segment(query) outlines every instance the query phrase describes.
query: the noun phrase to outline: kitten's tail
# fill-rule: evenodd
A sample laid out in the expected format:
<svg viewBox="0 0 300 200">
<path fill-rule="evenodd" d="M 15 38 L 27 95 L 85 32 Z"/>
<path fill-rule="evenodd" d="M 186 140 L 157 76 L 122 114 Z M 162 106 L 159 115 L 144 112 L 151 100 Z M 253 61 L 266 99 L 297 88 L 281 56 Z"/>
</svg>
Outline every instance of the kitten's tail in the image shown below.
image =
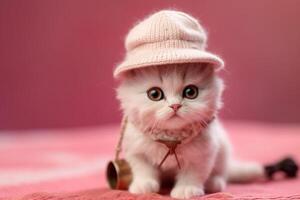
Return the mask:
<svg viewBox="0 0 300 200">
<path fill-rule="evenodd" d="M 270 179 L 272 179 L 273 175 L 278 172 L 284 173 L 287 178 L 293 178 L 297 177 L 297 175 L 299 167 L 295 160 L 291 157 L 287 157 L 283 159 L 271 164 L 265 165 L 253 162 L 243 162 L 235 160 L 233 160 L 229 163 L 228 172 L 228 181 L 231 182 L 237 182 L 241 183 L 250 182 L 258 180 L 265 178 Z"/>
<path fill-rule="evenodd" d="M 261 179 L 265 177 L 265 167 L 261 164 L 253 162 L 246 162 L 234 160 L 233 160 L 229 163 L 228 172 L 228 181 L 231 182 L 235 182 L 242 183 L 255 181 Z"/>
</svg>

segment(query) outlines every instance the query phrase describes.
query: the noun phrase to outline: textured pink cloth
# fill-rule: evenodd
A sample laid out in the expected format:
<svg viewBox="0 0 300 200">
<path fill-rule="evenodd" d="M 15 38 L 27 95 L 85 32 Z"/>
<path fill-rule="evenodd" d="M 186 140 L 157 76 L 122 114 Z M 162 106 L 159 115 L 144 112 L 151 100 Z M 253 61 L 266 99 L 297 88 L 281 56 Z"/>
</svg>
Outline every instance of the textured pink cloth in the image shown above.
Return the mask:
<svg viewBox="0 0 300 200">
<path fill-rule="evenodd" d="M 60 199 L 125 199 L 170 199 L 169 197 L 156 194 L 142 195 L 132 195 L 125 191 L 114 191 L 107 189 L 104 174 L 106 163 L 113 155 L 113 150 L 117 140 L 118 126 L 107 126 L 100 128 L 96 128 L 69 130 L 56 130 L 17 132 L 4 132 L 0 133 L 0 199 L 34 199 L 38 200 L 45 199 L 57 200 Z M 299 161 L 300 159 L 300 126 L 234 122 L 228 122 L 224 124 L 228 129 L 234 145 L 237 156 L 245 159 L 256 160 L 265 163 L 273 162 L 286 155 L 291 155 Z M 211 194 L 197 199 L 300 199 L 300 181 L 298 178 L 290 180 L 279 180 L 275 181 L 246 184 L 230 184 L 224 193 Z"/>
<path fill-rule="evenodd" d="M 66 200 L 111 200 L 115 199 L 130 200 L 138 199 L 139 200 L 171 200 L 172 198 L 170 197 L 152 193 L 152 194 L 139 195 L 135 195 L 128 193 L 130 192 L 122 191 L 115 191 L 107 189 L 95 189 L 93 190 L 88 190 L 74 193 L 62 194 L 55 194 L 37 193 L 28 195 L 21 197 L 15 198 L 11 198 L 11 200 Z M 209 200 L 213 200 L 218 199 L 223 200 L 232 199 L 233 197 L 232 195 L 225 193 L 217 193 L 215 194 L 208 195 L 206 196 L 193 198 L 193 199 L 202 200 L 206 199 Z"/>
</svg>

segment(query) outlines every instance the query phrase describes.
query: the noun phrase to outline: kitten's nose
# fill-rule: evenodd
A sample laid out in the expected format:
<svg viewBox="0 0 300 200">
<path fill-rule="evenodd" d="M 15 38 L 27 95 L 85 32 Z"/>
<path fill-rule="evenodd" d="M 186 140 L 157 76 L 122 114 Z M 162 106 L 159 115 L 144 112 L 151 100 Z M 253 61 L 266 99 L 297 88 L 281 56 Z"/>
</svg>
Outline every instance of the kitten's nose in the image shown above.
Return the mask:
<svg viewBox="0 0 300 200">
<path fill-rule="evenodd" d="M 180 104 L 173 104 L 168 107 L 172 108 L 175 112 L 183 105 Z"/>
</svg>

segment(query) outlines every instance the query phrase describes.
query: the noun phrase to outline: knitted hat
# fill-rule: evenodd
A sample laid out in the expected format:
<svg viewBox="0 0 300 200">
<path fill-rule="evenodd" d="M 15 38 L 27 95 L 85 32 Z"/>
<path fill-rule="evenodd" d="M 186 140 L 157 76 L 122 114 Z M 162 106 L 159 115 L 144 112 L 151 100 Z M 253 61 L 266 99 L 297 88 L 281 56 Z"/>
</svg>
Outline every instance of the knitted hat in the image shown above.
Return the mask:
<svg viewBox="0 0 300 200">
<path fill-rule="evenodd" d="M 138 68 L 159 65 L 185 63 L 206 63 L 218 70 L 223 68 L 224 64 L 221 58 L 205 50 L 207 37 L 204 30 L 196 19 L 182 12 L 165 10 L 155 13 L 139 23 L 131 29 L 126 38 L 125 44 L 126 50 L 126 56 L 124 61 L 115 68 L 114 73 L 114 77 L 117 78 L 126 71 Z"/>
</svg>

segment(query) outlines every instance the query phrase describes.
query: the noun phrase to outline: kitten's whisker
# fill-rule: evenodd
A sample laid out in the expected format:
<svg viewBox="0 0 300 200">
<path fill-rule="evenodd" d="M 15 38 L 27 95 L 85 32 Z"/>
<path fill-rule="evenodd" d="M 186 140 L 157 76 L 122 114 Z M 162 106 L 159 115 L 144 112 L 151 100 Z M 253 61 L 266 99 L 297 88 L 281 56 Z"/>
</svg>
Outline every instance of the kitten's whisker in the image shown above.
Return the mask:
<svg viewBox="0 0 300 200">
<path fill-rule="evenodd" d="M 196 131 L 195 125 L 196 124 L 192 123 L 193 135 L 196 135 L 197 134 Z"/>
<path fill-rule="evenodd" d="M 151 128 L 151 134 L 153 134 L 154 129 L 157 128 L 157 127 L 159 123 L 159 122 L 156 118 Z"/>
<path fill-rule="evenodd" d="M 201 120 L 200 123 L 203 128 L 207 127 L 208 125 L 206 121 L 205 120 Z"/>
<path fill-rule="evenodd" d="M 208 125 L 206 120 L 202 119 L 204 120 L 200 120 L 206 125 Z"/>
</svg>

